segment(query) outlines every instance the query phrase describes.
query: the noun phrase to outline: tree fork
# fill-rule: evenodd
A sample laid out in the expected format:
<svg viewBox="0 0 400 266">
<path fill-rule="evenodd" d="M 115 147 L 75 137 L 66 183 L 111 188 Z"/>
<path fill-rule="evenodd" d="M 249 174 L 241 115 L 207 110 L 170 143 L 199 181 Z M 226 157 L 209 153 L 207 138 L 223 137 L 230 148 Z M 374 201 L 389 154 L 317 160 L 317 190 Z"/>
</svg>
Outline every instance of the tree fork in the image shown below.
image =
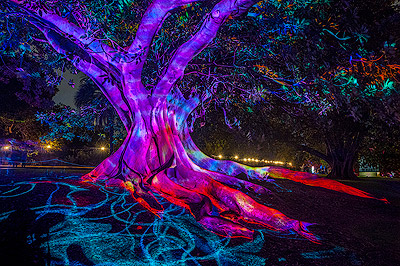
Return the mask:
<svg viewBox="0 0 400 266">
<path fill-rule="evenodd" d="M 141 78 L 142 69 L 154 36 L 168 14 L 173 9 L 194 1 L 186 0 L 155 0 L 146 11 L 132 45 L 127 50 L 121 47 L 115 50 L 100 41 L 81 35 L 85 30 L 57 15 L 24 1 L 8 0 L 23 9 L 25 15 L 27 10 L 39 18 L 42 24 L 36 25 L 57 52 L 65 55 L 80 70 L 87 74 L 101 89 L 116 109 L 127 130 L 127 138 L 118 150 L 82 179 L 92 181 L 101 181 L 109 185 L 123 186 L 131 192 L 133 197 L 144 207 L 158 216 L 162 215 L 163 208 L 154 196 L 155 192 L 171 202 L 185 208 L 192 213 L 199 223 L 220 235 L 251 238 L 253 234 L 252 223 L 280 231 L 293 230 L 310 241 L 319 242 L 318 238 L 306 229 L 311 224 L 290 218 L 278 211 L 261 204 L 242 192 L 227 186 L 240 184 L 248 188 L 261 191 L 261 187 L 244 180 L 240 181 L 231 176 L 242 172 L 255 173 L 254 178 L 262 178 L 267 174 L 291 179 L 298 182 L 324 187 L 330 187 L 309 176 L 301 178 L 296 172 L 283 169 L 271 168 L 254 169 L 232 162 L 214 160 L 201 154 L 191 139 L 186 126 L 186 120 L 201 98 L 185 101 L 180 92 L 173 92 L 173 87 L 182 76 L 188 63 L 210 43 L 216 35 L 221 25 L 228 19 L 237 17 L 254 4 L 256 0 L 223 0 L 216 4 L 212 10 L 205 18 L 199 29 L 191 38 L 178 48 L 168 65 L 166 72 L 155 85 L 153 93 L 149 93 L 144 87 Z M 334 184 L 339 186 L 333 189 L 359 196 L 372 197 L 366 193 L 362 194 L 357 190 L 349 191 L 347 186 Z M 140 46 L 143 50 L 138 54 L 141 58 L 140 63 L 136 64 L 132 61 L 138 55 L 136 51 Z M 171 100 L 170 95 L 181 97 L 175 102 Z M 48 27 L 52 28 L 56 34 L 48 34 Z M 113 60 L 118 52 L 121 60 Z M 69 53 L 71 46 L 77 53 Z M 33 25 L 37 21 L 28 19 Z M 213 209 L 217 210 L 218 214 L 214 213 Z"/>
</svg>

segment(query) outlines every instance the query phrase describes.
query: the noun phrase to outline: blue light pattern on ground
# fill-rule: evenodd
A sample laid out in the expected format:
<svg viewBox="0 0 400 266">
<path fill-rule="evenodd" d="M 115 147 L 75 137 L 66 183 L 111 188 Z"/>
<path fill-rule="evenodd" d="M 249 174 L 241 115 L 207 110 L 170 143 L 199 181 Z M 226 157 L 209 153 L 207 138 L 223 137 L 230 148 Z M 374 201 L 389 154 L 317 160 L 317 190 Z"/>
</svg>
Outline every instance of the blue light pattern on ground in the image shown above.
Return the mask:
<svg viewBox="0 0 400 266">
<path fill-rule="evenodd" d="M 265 265 L 265 258 L 256 255 L 262 248 L 264 241 L 264 235 L 259 233 L 253 241 L 244 241 L 238 245 L 231 245 L 231 239 L 220 237 L 206 230 L 180 207 L 171 204 L 159 198 L 165 209 L 162 219 L 153 216 L 141 208 L 139 204 L 133 201 L 130 193 L 118 188 L 107 188 L 96 184 L 88 186 L 76 181 L 72 183 L 68 180 L 51 181 L 37 180 L 4 185 L 0 185 L 1 190 L 0 198 L 7 198 L 18 197 L 31 193 L 39 185 L 49 186 L 48 197 L 43 205 L 30 208 L 36 215 L 35 221 L 39 223 L 48 215 L 62 215 L 63 219 L 49 229 L 48 234 L 38 235 L 29 235 L 26 240 L 33 245 L 38 239 L 42 239 L 40 247 L 52 257 L 51 265 L 84 265 L 84 261 L 88 265 L 202 265 L 206 262 L 212 262 L 216 265 Z M 87 202 L 95 199 L 86 194 L 92 191 L 101 192 L 102 196 L 96 195 L 97 202 Z M 0 219 L 4 221 L 13 210 L 0 214 Z"/>
<path fill-rule="evenodd" d="M 2 179 L 0 185 L 0 231 L 8 235 L 1 240 L 3 244 L 17 237 L 21 239 L 10 246 L 6 252 L 15 250 L 15 254 L 24 254 L 31 253 L 29 258 L 35 259 L 40 252 L 44 264 L 36 263 L 36 265 L 193 265 L 284 265 L 293 260 L 293 256 L 308 263 L 346 260 L 350 265 L 360 265 L 360 261 L 354 253 L 341 247 L 313 245 L 293 232 L 278 232 L 265 229 L 259 230 L 254 240 L 224 238 L 206 230 L 189 214 L 183 209 L 166 201 L 161 197 L 156 197 L 165 208 L 162 220 L 142 208 L 132 197 L 128 191 L 115 187 L 107 187 L 97 184 L 79 182 L 79 176 L 53 177 L 49 175 L 41 177 L 25 177 L 23 181 L 13 177 L 11 172 L 11 179 Z M 304 242 L 304 248 L 295 250 L 270 253 L 271 242 L 277 244 L 282 241 Z M 273 182 L 265 182 L 271 193 L 290 193 L 290 190 Z"/>
</svg>

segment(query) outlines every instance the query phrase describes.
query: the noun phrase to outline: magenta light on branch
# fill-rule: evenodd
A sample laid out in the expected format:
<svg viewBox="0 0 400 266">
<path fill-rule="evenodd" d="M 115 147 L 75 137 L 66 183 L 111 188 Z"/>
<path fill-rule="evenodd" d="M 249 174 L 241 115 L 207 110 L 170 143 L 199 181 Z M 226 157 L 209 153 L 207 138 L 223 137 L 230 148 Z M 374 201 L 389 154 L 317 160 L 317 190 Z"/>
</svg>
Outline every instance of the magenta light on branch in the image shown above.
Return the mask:
<svg viewBox="0 0 400 266">
<path fill-rule="evenodd" d="M 142 84 L 142 72 L 155 36 L 171 12 L 194 2 L 190 0 L 154 0 L 147 8 L 143 15 L 132 42 L 127 47 L 121 47 L 112 41 L 104 42 L 90 35 L 90 20 L 78 14 L 90 16 L 83 3 L 69 8 L 74 8 L 72 13 L 81 18 L 79 23 L 74 24 L 71 19 L 60 15 L 59 7 L 51 5 L 50 1 L 39 5 L 37 1 L 6 0 L 12 7 L 43 34 L 43 41 L 47 41 L 54 50 L 63 55 L 79 70 L 86 74 L 101 90 L 115 109 L 127 132 L 127 136 L 120 148 L 82 179 L 89 182 L 102 182 L 109 186 L 122 186 L 129 190 L 132 196 L 145 208 L 159 217 L 163 216 L 164 209 L 155 196 L 156 194 L 190 212 L 202 226 L 222 236 L 253 238 L 254 232 L 253 225 L 263 226 L 276 231 L 294 231 L 310 241 L 319 242 L 319 238 L 310 232 L 308 227 L 311 223 L 297 220 L 288 216 L 277 210 L 259 203 L 245 193 L 232 187 L 252 190 L 257 193 L 265 193 L 265 188 L 249 181 L 236 178 L 237 174 L 245 173 L 250 179 L 286 178 L 309 185 L 322 187 L 362 197 L 373 197 L 366 193 L 331 180 L 317 179 L 315 175 L 300 173 L 277 167 L 254 168 L 231 161 L 210 158 L 201 152 L 191 138 L 187 120 L 189 116 L 209 95 L 205 93 L 200 96 L 184 97 L 177 86 L 189 62 L 213 41 L 224 22 L 231 19 L 236 19 L 258 1 L 251 0 L 223 0 L 215 4 L 189 39 L 178 48 L 170 59 L 165 70 L 150 91 Z"/>
</svg>

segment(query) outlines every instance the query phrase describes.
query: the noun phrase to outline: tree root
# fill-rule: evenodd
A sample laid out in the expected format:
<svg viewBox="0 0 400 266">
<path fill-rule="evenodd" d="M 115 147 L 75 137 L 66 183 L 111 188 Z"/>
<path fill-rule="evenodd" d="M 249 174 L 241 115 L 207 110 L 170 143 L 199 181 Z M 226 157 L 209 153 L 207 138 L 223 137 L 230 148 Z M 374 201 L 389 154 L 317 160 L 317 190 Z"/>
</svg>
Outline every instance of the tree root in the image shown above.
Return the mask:
<svg viewBox="0 0 400 266">
<path fill-rule="evenodd" d="M 151 178 L 149 184 L 145 181 L 141 184 L 139 180 L 125 181 L 118 179 L 109 179 L 105 184 L 121 186 L 129 190 L 134 198 L 145 208 L 156 215 L 161 218 L 163 209 L 161 205 L 152 194 L 157 193 L 170 202 L 186 209 L 195 217 L 197 221 L 207 229 L 221 236 L 253 238 L 255 230 L 251 228 L 262 226 L 277 231 L 293 231 L 313 242 L 318 243 L 320 239 L 312 233 L 306 228 L 312 224 L 295 220 L 272 208 L 263 205 L 257 202 L 249 196 L 240 191 L 225 185 L 211 178 L 212 172 L 205 173 L 200 171 L 195 171 L 181 164 L 177 166 L 168 168 L 161 171 L 156 174 Z M 89 181 L 97 181 L 92 179 Z"/>
</svg>

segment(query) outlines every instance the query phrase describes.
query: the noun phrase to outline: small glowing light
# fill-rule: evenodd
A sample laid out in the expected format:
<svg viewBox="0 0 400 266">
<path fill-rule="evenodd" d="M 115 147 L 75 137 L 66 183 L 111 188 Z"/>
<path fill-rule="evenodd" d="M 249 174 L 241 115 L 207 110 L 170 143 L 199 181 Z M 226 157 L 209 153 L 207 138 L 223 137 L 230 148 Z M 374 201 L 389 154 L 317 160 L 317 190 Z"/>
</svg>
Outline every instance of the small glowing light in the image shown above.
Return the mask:
<svg viewBox="0 0 400 266">
<path fill-rule="evenodd" d="M 47 145 L 46 147 L 47 149 L 51 149 L 51 145 Z"/>
<path fill-rule="evenodd" d="M 254 160 L 257 162 L 259 162 L 259 160 L 257 159 Z"/>
<path fill-rule="evenodd" d="M 103 152 L 106 148 L 104 146 L 100 148 Z"/>
<path fill-rule="evenodd" d="M 237 154 L 236 156 L 233 157 L 237 160 L 238 158 Z"/>
<path fill-rule="evenodd" d="M 245 163 L 247 160 L 245 157 L 244 159 Z"/>
<path fill-rule="evenodd" d="M 219 157 L 217 158 L 222 159 L 222 155 L 221 154 L 217 156 Z"/>
<path fill-rule="evenodd" d="M 292 163 L 289 163 L 290 166 L 292 166 Z"/>
<path fill-rule="evenodd" d="M 6 150 L 10 149 L 10 146 L 4 146 L 5 151 Z"/>
<path fill-rule="evenodd" d="M 253 158 L 250 160 L 255 161 L 255 159 Z"/>
</svg>

